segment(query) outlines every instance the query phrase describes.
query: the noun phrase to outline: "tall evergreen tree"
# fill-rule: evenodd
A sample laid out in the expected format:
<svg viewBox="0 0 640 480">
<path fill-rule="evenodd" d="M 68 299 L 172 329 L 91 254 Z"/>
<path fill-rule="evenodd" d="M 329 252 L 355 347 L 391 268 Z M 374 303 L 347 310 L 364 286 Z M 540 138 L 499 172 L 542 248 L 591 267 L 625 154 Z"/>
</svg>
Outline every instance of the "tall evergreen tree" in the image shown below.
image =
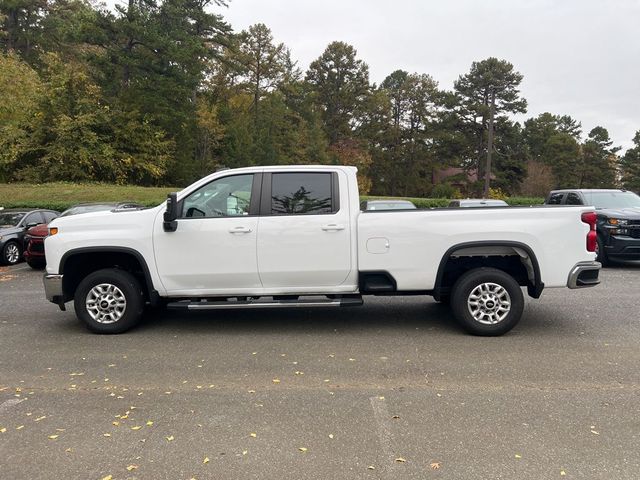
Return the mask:
<svg viewBox="0 0 640 480">
<path fill-rule="evenodd" d="M 473 143 L 466 167 L 476 170 L 479 178 L 485 178 L 485 195 L 487 194 L 488 180 L 492 173 L 490 165 L 492 156 L 494 152 L 493 142 L 494 126 L 499 117 L 504 116 L 509 113 L 526 113 L 527 101 L 520 96 L 519 86 L 523 78 L 509 62 L 491 57 L 479 62 L 473 62 L 469 73 L 461 76 L 453 85 L 459 101 L 458 112 L 466 120 Z"/>
<path fill-rule="evenodd" d="M 363 61 L 356 58 L 357 53 L 354 47 L 343 42 L 331 42 L 321 56 L 311 63 L 305 79 L 310 83 L 318 105 L 321 107 L 323 120 L 330 144 L 334 145 L 343 139 L 350 139 L 353 135 L 353 127 L 360 113 L 360 108 L 370 91 L 368 66 Z"/>
<path fill-rule="evenodd" d="M 581 164 L 579 165 L 578 184 L 579 188 L 612 188 L 616 186 L 617 180 L 616 176 L 618 172 L 618 160 L 616 154 L 620 147 L 612 147 L 613 141 L 610 139 L 608 131 L 603 127 L 597 126 L 590 131 L 587 139 L 582 146 Z"/>
<path fill-rule="evenodd" d="M 634 146 L 626 151 L 625 155 L 621 158 L 622 176 L 622 183 L 625 188 L 640 194 L 640 130 L 635 133 L 634 139 L 633 137 Z"/>
</svg>

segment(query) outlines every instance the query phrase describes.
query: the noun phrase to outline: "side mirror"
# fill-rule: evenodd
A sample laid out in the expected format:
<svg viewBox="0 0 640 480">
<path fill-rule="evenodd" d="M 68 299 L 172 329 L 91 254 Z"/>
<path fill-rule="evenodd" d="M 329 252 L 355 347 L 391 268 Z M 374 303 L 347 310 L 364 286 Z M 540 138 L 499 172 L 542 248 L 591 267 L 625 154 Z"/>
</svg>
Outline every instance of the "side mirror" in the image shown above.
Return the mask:
<svg viewBox="0 0 640 480">
<path fill-rule="evenodd" d="M 178 208 L 177 193 L 173 192 L 168 194 L 167 202 L 167 206 L 166 210 L 164 214 L 164 218 L 163 227 L 165 231 L 170 232 L 176 231 L 177 229 Z"/>
</svg>

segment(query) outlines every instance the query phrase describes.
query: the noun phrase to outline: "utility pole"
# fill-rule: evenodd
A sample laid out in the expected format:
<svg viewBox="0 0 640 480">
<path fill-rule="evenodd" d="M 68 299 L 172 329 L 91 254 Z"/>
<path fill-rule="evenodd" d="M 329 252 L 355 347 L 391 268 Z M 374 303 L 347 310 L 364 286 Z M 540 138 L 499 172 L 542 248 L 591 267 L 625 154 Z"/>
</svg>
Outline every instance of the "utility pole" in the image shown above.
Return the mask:
<svg viewBox="0 0 640 480">
<path fill-rule="evenodd" d="M 491 90 L 490 95 L 490 111 L 488 131 L 487 157 L 486 162 L 483 194 L 483 198 L 489 198 L 490 181 L 493 144 L 494 126 L 495 97 L 495 91 L 493 87 L 490 87 Z"/>
</svg>

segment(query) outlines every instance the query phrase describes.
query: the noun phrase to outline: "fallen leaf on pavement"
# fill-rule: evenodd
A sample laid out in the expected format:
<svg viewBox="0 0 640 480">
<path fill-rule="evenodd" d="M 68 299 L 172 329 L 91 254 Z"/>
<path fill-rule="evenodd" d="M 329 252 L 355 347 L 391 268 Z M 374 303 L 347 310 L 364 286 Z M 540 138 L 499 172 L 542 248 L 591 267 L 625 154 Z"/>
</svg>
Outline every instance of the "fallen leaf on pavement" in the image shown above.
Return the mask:
<svg viewBox="0 0 640 480">
<path fill-rule="evenodd" d="M 251 437 L 256 438 L 257 436 L 257 434 L 252 432 L 251 434 L 250 432 L 250 435 Z"/>
<path fill-rule="evenodd" d="M 174 436 L 173 435 L 165 437 L 167 441 L 172 441 L 174 440 Z"/>
<path fill-rule="evenodd" d="M 406 459 L 402 457 L 397 457 L 396 459 L 395 457 L 395 462 L 401 463 L 405 463 L 406 461 Z"/>
<path fill-rule="evenodd" d="M 130 465 L 125 468 L 129 471 L 131 471 L 135 470 L 139 467 L 136 465 Z"/>
<path fill-rule="evenodd" d="M 136 430 L 136 431 L 141 429 L 143 427 L 141 426 L 135 426 L 131 427 L 131 430 Z"/>
<path fill-rule="evenodd" d="M 431 468 L 435 470 L 436 470 L 441 468 L 441 462 L 432 462 L 430 465 Z"/>
<path fill-rule="evenodd" d="M 371 465 L 370 464 L 367 468 L 370 470 L 375 470 L 375 466 Z"/>
<path fill-rule="evenodd" d="M 307 448 L 303 447 L 299 447 L 298 450 L 303 453 L 307 452 L 308 450 Z"/>
<path fill-rule="evenodd" d="M 49 439 L 54 440 L 58 438 L 58 437 L 57 433 L 56 435 L 52 435 L 48 436 Z"/>
<path fill-rule="evenodd" d="M 209 463 L 210 460 L 209 457 L 205 457 L 203 461 L 203 464 L 205 464 Z"/>
<path fill-rule="evenodd" d="M 108 475 L 104 477 L 103 476 L 102 480 L 111 480 L 113 479 L 112 475 Z"/>
</svg>

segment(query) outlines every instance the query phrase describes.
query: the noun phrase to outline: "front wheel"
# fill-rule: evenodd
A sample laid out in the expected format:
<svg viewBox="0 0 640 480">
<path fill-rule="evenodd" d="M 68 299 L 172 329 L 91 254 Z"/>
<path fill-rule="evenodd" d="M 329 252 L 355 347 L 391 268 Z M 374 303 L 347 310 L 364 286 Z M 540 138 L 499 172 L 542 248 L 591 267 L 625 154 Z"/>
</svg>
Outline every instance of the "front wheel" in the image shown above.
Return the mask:
<svg viewBox="0 0 640 480">
<path fill-rule="evenodd" d="M 470 271 L 461 276 L 454 285 L 451 300 L 452 309 L 455 317 L 469 333 L 482 336 L 496 336 L 504 334 L 513 328 L 519 321 L 522 315 L 524 307 L 524 298 L 520 287 L 513 277 L 503 271 L 492 268 L 478 268 Z"/>
<path fill-rule="evenodd" d="M 144 305 L 144 296 L 138 280 L 128 272 L 116 269 L 103 269 L 90 274 L 81 281 L 76 290 L 74 297 L 74 305 L 77 317 L 84 322 L 88 329 L 95 333 L 106 334 L 115 334 L 124 332 L 132 328 L 139 323 Z"/>
</svg>

